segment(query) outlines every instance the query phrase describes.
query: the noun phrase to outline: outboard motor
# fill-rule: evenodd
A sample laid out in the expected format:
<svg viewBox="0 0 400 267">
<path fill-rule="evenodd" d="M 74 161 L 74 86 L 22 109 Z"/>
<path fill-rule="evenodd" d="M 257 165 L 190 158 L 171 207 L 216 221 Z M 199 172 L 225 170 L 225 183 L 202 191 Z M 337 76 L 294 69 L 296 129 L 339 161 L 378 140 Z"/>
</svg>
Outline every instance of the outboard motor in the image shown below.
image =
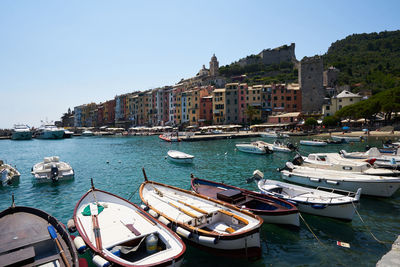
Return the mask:
<svg viewBox="0 0 400 267">
<path fill-rule="evenodd" d="M 297 150 L 297 147 L 292 144 L 293 143 L 288 142 L 287 145 L 288 148 L 293 151 Z"/>
<path fill-rule="evenodd" d="M 265 146 L 266 155 L 267 154 L 272 154 L 273 153 L 273 149 L 272 151 L 268 146 Z"/>
<path fill-rule="evenodd" d="M 253 176 L 249 178 L 246 179 L 246 182 L 249 183 L 255 180 L 258 181 L 263 179 L 264 178 L 264 174 L 260 171 L 259 170 L 255 170 L 253 173 Z"/>
<path fill-rule="evenodd" d="M 54 182 L 57 181 L 58 181 L 58 176 L 59 172 L 58 168 L 54 163 L 51 167 L 51 172 L 50 176 L 51 178 Z"/>
<path fill-rule="evenodd" d="M 293 159 L 292 162 L 294 165 L 299 165 L 299 166 L 303 164 L 304 161 L 301 155 L 297 154 L 296 155 Z"/>
<path fill-rule="evenodd" d="M 365 146 L 365 151 L 368 151 L 371 147 L 368 145 Z"/>
</svg>

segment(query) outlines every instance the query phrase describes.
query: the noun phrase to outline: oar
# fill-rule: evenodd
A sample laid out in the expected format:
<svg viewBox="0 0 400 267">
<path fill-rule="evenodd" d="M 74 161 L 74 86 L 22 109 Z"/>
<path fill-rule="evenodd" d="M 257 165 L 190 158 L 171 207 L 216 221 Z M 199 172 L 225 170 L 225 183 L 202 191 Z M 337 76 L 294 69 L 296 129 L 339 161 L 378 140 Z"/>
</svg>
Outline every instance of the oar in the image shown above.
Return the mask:
<svg viewBox="0 0 400 267">
<path fill-rule="evenodd" d="M 166 203 L 182 212 L 189 216 L 193 218 L 197 218 L 199 217 L 189 211 L 186 210 L 168 201 L 164 200 L 160 197 L 161 198 L 157 198 L 160 200 L 165 203 Z"/>
<path fill-rule="evenodd" d="M 99 204 L 97 200 L 96 196 L 94 192 L 95 188 L 94 189 L 93 179 L 91 179 L 92 188 L 91 188 L 94 200 L 95 200 L 95 208 L 90 208 L 91 213 L 92 217 L 92 222 L 94 235 L 97 249 L 102 250 L 102 243 L 100 229 L 98 219 L 98 208 Z"/>
<path fill-rule="evenodd" d="M 232 217 L 243 223 L 247 225 L 248 224 L 250 223 L 245 219 L 231 212 L 221 209 L 220 208 L 219 212 Z"/>
<path fill-rule="evenodd" d="M 52 225 L 49 225 L 48 228 L 48 232 L 49 232 L 52 239 L 54 239 L 60 252 L 62 259 L 64 263 L 67 267 L 70 267 L 70 265 L 61 246 L 57 238 L 57 234 L 56 231 Z"/>
</svg>

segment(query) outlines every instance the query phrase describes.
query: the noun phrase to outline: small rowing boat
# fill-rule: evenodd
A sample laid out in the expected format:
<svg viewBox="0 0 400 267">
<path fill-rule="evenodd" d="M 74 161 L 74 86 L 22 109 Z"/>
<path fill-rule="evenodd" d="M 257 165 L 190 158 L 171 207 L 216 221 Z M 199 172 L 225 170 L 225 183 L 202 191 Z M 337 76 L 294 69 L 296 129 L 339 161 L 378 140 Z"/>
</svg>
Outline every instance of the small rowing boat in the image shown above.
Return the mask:
<svg viewBox="0 0 400 267">
<path fill-rule="evenodd" d="M 106 266 L 103 264 L 114 264 L 120 266 L 180 266 L 183 260 L 183 256 L 186 248 L 184 244 L 180 238 L 163 224 L 149 215 L 139 207 L 125 199 L 110 193 L 94 188 L 92 183 L 92 188 L 86 193 L 82 197 L 78 202 L 75 208 L 73 217 L 75 226 L 78 231 L 82 241 L 82 246 L 87 245 L 95 255 L 93 259 L 97 266 Z"/>
<path fill-rule="evenodd" d="M 169 159 L 174 162 L 181 163 L 193 163 L 194 156 L 186 153 L 175 150 L 169 150 L 167 153 Z"/>
<path fill-rule="evenodd" d="M 315 140 L 300 140 L 300 144 L 302 145 L 313 146 L 326 146 L 327 144 L 327 142 L 321 140 L 317 140 L 313 139 Z"/>
<path fill-rule="evenodd" d="M 258 216 L 222 201 L 217 200 L 186 190 L 148 180 L 143 170 L 145 177 L 145 181 L 141 186 L 139 191 L 142 202 L 150 209 L 149 213 L 157 217 L 160 216 L 164 222 L 183 238 L 191 244 L 215 254 L 232 257 L 260 258 L 261 254 L 260 239 L 260 230 L 263 220 Z"/>
<path fill-rule="evenodd" d="M 299 220 L 298 211 L 295 205 L 289 202 L 271 196 L 265 195 L 248 190 L 225 184 L 192 177 L 191 184 L 192 190 L 199 194 L 230 203 L 242 209 L 245 209 L 261 217 L 265 222 L 270 223 L 299 226 Z"/>
<path fill-rule="evenodd" d="M 171 133 L 166 133 L 159 135 L 159 138 L 164 141 L 169 142 L 180 142 L 181 140 L 178 136 L 178 134 L 175 134 L 175 135 Z"/>
<path fill-rule="evenodd" d="M 331 136 L 332 140 L 336 141 L 340 141 L 348 143 L 353 142 L 360 142 L 362 139 L 362 137 L 358 136 L 352 137 L 354 136 L 335 136 L 333 135 Z"/>
</svg>

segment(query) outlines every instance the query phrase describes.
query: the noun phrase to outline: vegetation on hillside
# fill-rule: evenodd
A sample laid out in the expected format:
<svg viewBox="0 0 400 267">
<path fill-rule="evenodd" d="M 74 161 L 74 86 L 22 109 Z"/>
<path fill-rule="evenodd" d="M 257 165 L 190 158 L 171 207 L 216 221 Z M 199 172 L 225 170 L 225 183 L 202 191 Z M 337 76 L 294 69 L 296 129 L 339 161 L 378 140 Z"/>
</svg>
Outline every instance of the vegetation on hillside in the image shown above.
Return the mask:
<svg viewBox="0 0 400 267">
<path fill-rule="evenodd" d="M 294 69 L 294 64 L 290 62 L 284 62 L 280 64 L 266 65 L 259 63 L 246 65 L 242 67 L 236 62 L 229 65 L 223 66 L 219 68 L 220 75 L 230 79 L 235 76 L 246 75 L 244 81 L 250 85 L 255 84 L 285 83 L 296 82 L 298 74 L 297 73 L 297 69 Z"/>
<path fill-rule="evenodd" d="M 387 89 L 393 88 L 400 85 L 400 31 L 385 31 L 380 33 L 360 34 L 354 34 L 349 36 L 344 39 L 334 42 L 323 57 L 325 69 L 330 66 L 334 66 L 340 70 L 338 83 L 341 85 L 348 84 L 352 86 L 353 91 L 358 91 L 364 89 L 372 90 L 373 94 L 380 92 Z"/>
</svg>

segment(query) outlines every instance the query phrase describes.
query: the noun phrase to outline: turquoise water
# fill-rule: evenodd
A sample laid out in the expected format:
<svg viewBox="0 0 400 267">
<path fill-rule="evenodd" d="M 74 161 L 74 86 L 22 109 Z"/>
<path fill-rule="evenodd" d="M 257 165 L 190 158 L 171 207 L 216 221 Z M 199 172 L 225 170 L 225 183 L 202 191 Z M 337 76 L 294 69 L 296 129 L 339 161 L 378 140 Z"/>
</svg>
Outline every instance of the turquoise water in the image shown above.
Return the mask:
<svg viewBox="0 0 400 267">
<path fill-rule="evenodd" d="M 190 173 L 200 178 L 211 179 L 256 191 L 256 184 L 246 184 L 245 178 L 250 177 L 255 169 L 261 170 L 268 178 L 281 179 L 276 170 L 294 155 L 279 153 L 268 155 L 255 155 L 243 153 L 235 150 L 236 143 L 258 140 L 258 138 L 232 139 L 211 141 L 171 143 L 162 142 L 155 136 L 149 137 L 105 137 L 75 138 L 59 140 L 0 141 L 0 159 L 17 167 L 21 174 L 20 184 L 0 188 L 0 209 L 6 209 L 11 203 L 11 193 L 15 194 L 16 204 L 39 208 L 55 216 L 65 224 L 72 217 L 74 206 L 80 198 L 90 187 L 90 178 L 93 178 L 96 187 L 127 198 L 137 189 L 143 179 L 141 167 L 145 168 L 149 179 L 186 189 L 190 189 Z M 362 197 L 359 211 L 365 224 L 356 216 L 351 223 L 309 215 L 303 215 L 306 221 L 320 241 L 319 243 L 303 222 L 299 230 L 273 225 L 264 224 L 261 233 L 263 255 L 260 261 L 253 262 L 220 258 L 188 246 L 183 266 L 331 266 L 346 265 L 375 266 L 376 262 L 389 250 L 391 244 L 400 233 L 400 192 L 389 198 Z M 34 164 L 43 160 L 44 156 L 60 155 L 60 160 L 68 162 L 72 165 L 76 173 L 73 181 L 56 184 L 35 184 L 30 171 Z M 323 151 L 336 152 L 341 149 L 349 151 L 363 151 L 367 142 L 353 145 L 332 145 L 324 148 L 308 147 L 299 147 L 302 154 Z M 164 159 L 169 149 L 174 149 L 195 155 L 195 163 L 190 165 L 180 165 Z M 336 246 L 336 240 L 350 243 L 350 249 Z M 372 237 L 367 228 L 371 230 L 379 240 L 390 243 L 381 245 Z M 381 140 L 372 139 L 368 141 L 368 145 L 381 144 Z M 132 202 L 139 204 L 140 200 L 138 193 L 132 196 Z M 297 144 L 299 139 L 295 137 L 292 142 Z"/>
</svg>

